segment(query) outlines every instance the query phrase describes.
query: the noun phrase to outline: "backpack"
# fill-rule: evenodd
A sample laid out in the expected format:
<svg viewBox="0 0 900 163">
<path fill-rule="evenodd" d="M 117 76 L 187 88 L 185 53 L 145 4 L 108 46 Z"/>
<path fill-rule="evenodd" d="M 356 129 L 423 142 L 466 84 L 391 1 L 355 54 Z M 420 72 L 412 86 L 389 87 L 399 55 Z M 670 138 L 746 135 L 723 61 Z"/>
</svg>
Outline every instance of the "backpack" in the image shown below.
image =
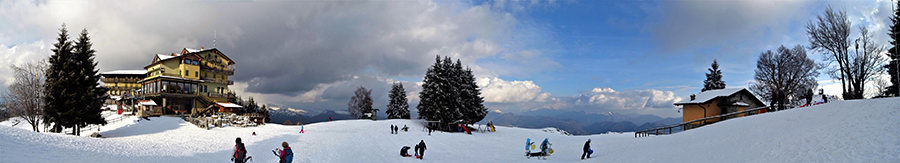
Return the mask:
<svg viewBox="0 0 900 163">
<path fill-rule="evenodd" d="M 283 151 L 285 152 L 285 154 L 283 158 L 282 157 L 280 161 L 278 162 L 280 163 L 290 163 L 292 162 L 293 154 L 292 150 L 291 149 L 287 149 Z"/>
<path fill-rule="evenodd" d="M 246 151 L 242 149 L 240 145 L 235 145 L 235 151 L 234 158 L 239 159 L 244 159 L 246 156 Z"/>
</svg>

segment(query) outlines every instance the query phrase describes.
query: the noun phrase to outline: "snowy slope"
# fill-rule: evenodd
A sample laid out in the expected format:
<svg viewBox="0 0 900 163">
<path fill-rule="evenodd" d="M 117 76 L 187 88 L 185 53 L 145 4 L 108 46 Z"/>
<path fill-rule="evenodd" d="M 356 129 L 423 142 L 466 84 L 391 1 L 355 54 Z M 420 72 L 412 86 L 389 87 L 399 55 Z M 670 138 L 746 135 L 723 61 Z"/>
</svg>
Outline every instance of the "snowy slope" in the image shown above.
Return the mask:
<svg viewBox="0 0 900 163">
<path fill-rule="evenodd" d="M 900 162 L 900 126 L 900 98 L 887 99 L 842 101 L 805 108 L 789 110 L 730 120 L 672 135 L 636 138 L 631 133 L 582 136 L 570 136 L 533 129 L 498 127 L 497 133 L 475 133 L 471 135 L 435 132 L 429 137 L 416 120 L 351 120 L 317 123 L 304 126 L 306 133 L 299 134 L 300 126 L 285 126 L 274 124 L 249 128 L 217 128 L 210 130 L 200 129 L 173 117 L 161 117 L 138 121 L 134 118 L 101 128 L 102 139 L 32 132 L 18 127 L 9 127 L 5 121 L 0 125 L 0 162 L 228 162 L 236 137 L 241 137 L 246 145 L 249 155 L 254 157 L 253 162 L 278 162 L 270 151 L 280 146 L 281 141 L 289 142 L 295 153 L 295 162 L 421 162 L 410 158 L 399 157 L 399 149 L 403 146 L 411 146 L 423 139 L 428 147 L 423 162 L 580 162 L 581 147 L 586 139 L 592 139 L 592 147 L 595 151 L 594 158 L 583 162 Z M 556 153 L 546 160 L 528 159 L 524 157 L 524 142 L 527 137 L 537 141 L 548 137 Z M 410 131 L 392 135 L 387 127 L 391 124 L 411 126 Z M 250 136 L 255 131 L 259 136 Z"/>
</svg>

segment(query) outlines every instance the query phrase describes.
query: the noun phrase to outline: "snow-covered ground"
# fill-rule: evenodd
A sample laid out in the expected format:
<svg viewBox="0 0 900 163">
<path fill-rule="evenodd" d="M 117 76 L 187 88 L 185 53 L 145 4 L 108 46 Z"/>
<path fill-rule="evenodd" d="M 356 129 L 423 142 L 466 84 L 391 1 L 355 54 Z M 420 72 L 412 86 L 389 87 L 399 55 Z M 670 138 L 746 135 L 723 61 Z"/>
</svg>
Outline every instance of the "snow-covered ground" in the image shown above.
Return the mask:
<svg viewBox="0 0 900 163">
<path fill-rule="evenodd" d="M 471 135 L 435 132 L 430 136 L 423 131 L 418 120 L 352 120 L 318 123 L 304 126 L 306 133 L 299 133 L 300 127 L 271 124 L 259 127 L 239 128 L 234 127 L 201 129 L 174 117 L 155 117 L 149 121 L 133 118 L 101 127 L 100 132 L 105 138 L 78 137 L 59 134 L 35 133 L 27 127 L 9 127 L 9 122 L 0 122 L 0 162 L 229 162 L 235 138 L 241 136 L 254 162 L 278 162 L 271 152 L 285 140 L 294 149 L 294 162 L 548 162 L 579 162 L 582 146 L 587 139 L 592 139 L 593 158 L 584 162 L 900 162 L 900 101 L 897 97 L 885 99 L 841 101 L 809 107 L 734 119 L 671 135 L 635 138 L 632 133 L 579 136 L 568 136 L 555 132 L 547 132 L 537 129 L 498 127 L 496 133 L 475 132 Z M 554 155 L 544 160 L 524 158 L 525 138 L 539 141 L 546 137 L 553 143 Z M 428 147 L 423 161 L 399 156 L 401 146 L 412 146 L 423 139 Z M 393 135 L 388 128 L 391 124 L 411 126 L 411 131 Z M 258 136 L 250 136 L 253 131 Z"/>
</svg>

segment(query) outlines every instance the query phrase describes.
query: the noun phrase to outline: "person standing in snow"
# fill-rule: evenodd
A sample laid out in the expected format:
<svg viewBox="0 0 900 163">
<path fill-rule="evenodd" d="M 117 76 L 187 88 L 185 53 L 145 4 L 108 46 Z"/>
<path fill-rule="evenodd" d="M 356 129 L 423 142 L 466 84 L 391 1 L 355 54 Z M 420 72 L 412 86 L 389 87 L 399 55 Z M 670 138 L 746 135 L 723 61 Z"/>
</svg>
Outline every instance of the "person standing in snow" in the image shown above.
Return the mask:
<svg viewBox="0 0 900 163">
<path fill-rule="evenodd" d="M 417 154 L 417 158 L 419 159 L 423 159 L 424 153 L 425 149 L 426 151 L 426 146 L 424 142 L 424 140 L 421 140 L 419 144 L 417 145 L 416 146 Z"/>
<path fill-rule="evenodd" d="M 548 138 L 545 138 L 542 143 L 540 147 L 541 149 L 541 151 L 543 155 L 547 155 L 547 153 L 549 149 L 549 143 Z"/>
<path fill-rule="evenodd" d="M 304 133 L 304 126 L 305 125 L 301 124 L 301 129 L 300 133 Z"/>
<path fill-rule="evenodd" d="M 237 137 L 235 141 L 236 143 L 234 152 L 231 159 L 233 161 L 236 163 L 243 163 L 246 156 L 246 150 L 244 145 L 241 141 L 241 138 Z"/>
<path fill-rule="evenodd" d="M 585 157 L 586 155 L 589 160 L 590 158 L 590 145 L 591 141 L 589 138 L 584 145 L 583 150 L 583 155 L 581 157 L 582 160 L 586 158 Z"/>
<path fill-rule="evenodd" d="M 274 154 L 279 157 L 279 163 L 292 163 L 293 153 L 287 142 L 283 142 L 282 144 L 283 150 L 278 149 L 274 150 L 273 149 L 273 154 Z"/>
</svg>

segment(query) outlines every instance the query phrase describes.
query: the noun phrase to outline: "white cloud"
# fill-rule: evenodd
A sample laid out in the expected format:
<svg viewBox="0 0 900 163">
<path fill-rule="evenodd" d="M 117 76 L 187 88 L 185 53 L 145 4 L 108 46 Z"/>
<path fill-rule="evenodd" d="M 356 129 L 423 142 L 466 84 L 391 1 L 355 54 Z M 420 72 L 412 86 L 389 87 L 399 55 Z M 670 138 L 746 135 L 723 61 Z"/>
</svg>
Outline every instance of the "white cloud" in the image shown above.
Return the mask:
<svg viewBox="0 0 900 163">
<path fill-rule="evenodd" d="M 634 110 L 657 109 L 671 109 L 675 108 L 673 103 L 681 100 L 681 98 L 674 95 L 674 92 L 668 91 L 663 91 L 651 89 L 643 90 L 629 90 L 621 92 L 608 88 L 594 88 L 592 91 L 583 93 L 578 96 L 574 103 L 577 105 L 589 105 L 598 106 L 605 109 L 622 110 Z"/>
<path fill-rule="evenodd" d="M 541 92 L 541 88 L 531 81 L 508 81 L 495 77 L 485 77 L 477 79 L 477 83 L 482 90 L 482 95 L 484 98 L 485 102 L 507 103 L 530 102 L 542 102 L 553 99 L 549 97 L 551 94 L 547 92 Z"/>
</svg>

